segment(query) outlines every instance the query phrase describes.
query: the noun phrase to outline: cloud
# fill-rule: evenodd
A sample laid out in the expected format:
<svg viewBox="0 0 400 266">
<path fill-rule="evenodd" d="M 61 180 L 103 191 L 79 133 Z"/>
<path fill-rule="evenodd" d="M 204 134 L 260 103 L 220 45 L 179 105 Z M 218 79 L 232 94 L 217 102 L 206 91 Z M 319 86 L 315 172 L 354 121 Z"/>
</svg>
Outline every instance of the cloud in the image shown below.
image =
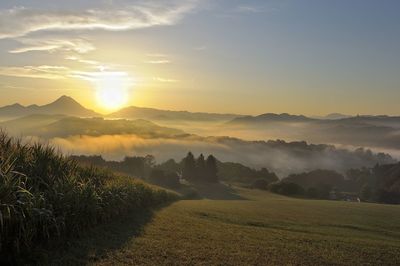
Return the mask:
<svg viewBox="0 0 400 266">
<path fill-rule="evenodd" d="M 235 8 L 233 12 L 238 13 L 260 13 L 265 12 L 265 9 L 261 7 L 249 6 L 239 6 Z"/>
<path fill-rule="evenodd" d="M 148 53 L 150 54 L 146 54 L 146 56 L 151 57 L 165 58 L 169 56 L 167 54 L 157 53 Z"/>
<path fill-rule="evenodd" d="M 35 32 L 46 30 L 88 30 L 99 29 L 116 31 L 119 30 L 128 30 L 156 26 L 173 25 L 180 21 L 184 15 L 192 10 L 196 7 L 198 1 L 194 0 L 188 1 L 145 1 L 118 7 L 108 6 L 101 8 L 97 8 L 82 10 L 52 10 L 20 7 L 4 10 L 0 10 L 0 39 L 20 37 Z"/>
<path fill-rule="evenodd" d="M 50 79 L 54 80 L 59 79 L 64 79 L 69 73 L 69 68 L 62 66 L 56 66 L 42 65 L 40 66 L 34 66 L 12 67 L 0 67 L 0 75 L 18 77 L 33 78 Z"/>
<path fill-rule="evenodd" d="M 153 60 L 145 61 L 145 63 L 152 64 L 168 64 L 172 62 L 170 61 L 165 59 L 163 60 Z"/>
<path fill-rule="evenodd" d="M 104 69 L 108 67 L 104 66 L 105 65 L 99 62 L 94 60 L 90 60 L 84 59 L 80 57 L 76 56 L 68 56 L 64 58 L 67 60 L 75 61 L 84 64 L 94 66 L 97 68 L 101 68 Z"/>
<path fill-rule="evenodd" d="M 174 83 L 179 81 L 180 80 L 165 78 L 157 77 L 153 77 L 154 82 L 155 81 L 167 83 Z"/>
<path fill-rule="evenodd" d="M 11 66 L 0 67 L 0 76 L 5 76 L 29 78 L 34 78 L 56 80 L 70 78 L 74 78 L 92 82 L 110 82 L 118 80 L 118 82 L 123 82 L 126 86 L 130 85 L 134 82 L 127 72 L 110 70 L 111 68 L 107 66 L 100 65 L 97 61 L 85 60 L 78 57 L 68 57 L 65 59 L 73 60 L 94 66 L 99 70 L 93 71 L 74 70 L 65 66 L 53 66 L 49 65 L 31 66 Z"/>
<path fill-rule="evenodd" d="M 52 39 L 38 38 L 40 39 L 23 38 L 17 39 L 23 46 L 14 49 L 9 51 L 11 53 L 22 53 L 34 51 L 44 51 L 53 52 L 59 50 L 67 51 L 71 51 L 83 54 L 91 51 L 95 50 L 94 45 L 88 41 L 80 38 L 70 39 L 57 37 L 57 38 Z"/>
</svg>

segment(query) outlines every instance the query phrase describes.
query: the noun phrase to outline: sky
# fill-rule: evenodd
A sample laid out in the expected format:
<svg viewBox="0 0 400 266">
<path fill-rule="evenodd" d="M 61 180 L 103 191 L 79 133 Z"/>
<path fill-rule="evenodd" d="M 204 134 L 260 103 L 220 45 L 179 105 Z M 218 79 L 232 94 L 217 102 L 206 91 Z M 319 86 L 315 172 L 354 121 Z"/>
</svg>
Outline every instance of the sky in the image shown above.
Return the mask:
<svg viewBox="0 0 400 266">
<path fill-rule="evenodd" d="M 400 96 L 400 1 L 394 0 L 306 0 L 302 1 L 236 0 L 156 0 L 152 1 L 104 0 L 1 0 L 0 5 L 0 100 L 0 106 L 18 102 L 22 104 L 45 104 L 63 95 L 69 95 L 86 106 L 100 112 L 107 113 L 124 106 L 132 105 L 164 109 L 247 114 L 258 114 L 267 112 L 318 115 L 336 112 L 348 114 L 379 114 L 400 115 L 398 100 Z"/>
</svg>

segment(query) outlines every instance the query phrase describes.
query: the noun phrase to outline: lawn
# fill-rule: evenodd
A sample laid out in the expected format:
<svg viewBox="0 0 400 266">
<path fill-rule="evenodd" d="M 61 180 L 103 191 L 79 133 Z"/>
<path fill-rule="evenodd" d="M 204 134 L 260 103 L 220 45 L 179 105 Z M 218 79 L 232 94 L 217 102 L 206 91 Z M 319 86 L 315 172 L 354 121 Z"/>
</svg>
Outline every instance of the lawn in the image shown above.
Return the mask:
<svg viewBox="0 0 400 266">
<path fill-rule="evenodd" d="M 257 190 L 237 189 L 237 193 L 243 199 L 225 200 L 181 200 L 155 213 L 144 226 L 140 233 L 134 233 L 128 220 L 121 226 L 103 231 L 104 238 L 97 236 L 95 242 L 107 242 L 107 238 L 114 238 L 123 235 L 124 241 L 117 241 L 118 245 L 98 252 L 94 250 L 90 258 L 86 257 L 79 262 L 100 265 L 272 265 L 400 265 L 400 206 L 345 202 L 293 199 Z M 80 242 L 90 243 L 90 238 Z M 125 234 L 132 231 L 130 238 Z"/>
</svg>

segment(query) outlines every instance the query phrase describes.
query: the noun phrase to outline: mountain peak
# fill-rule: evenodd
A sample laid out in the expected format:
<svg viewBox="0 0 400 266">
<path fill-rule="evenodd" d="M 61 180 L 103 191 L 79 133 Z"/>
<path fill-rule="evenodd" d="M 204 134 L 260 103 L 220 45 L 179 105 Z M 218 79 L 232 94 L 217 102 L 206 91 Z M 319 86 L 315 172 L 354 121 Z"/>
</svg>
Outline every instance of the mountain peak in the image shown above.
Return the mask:
<svg viewBox="0 0 400 266">
<path fill-rule="evenodd" d="M 15 103 L 9 106 L 10 107 L 18 108 L 22 108 L 25 106 L 23 106 L 19 103 Z"/>
<path fill-rule="evenodd" d="M 78 104 L 78 102 L 76 100 L 69 96 L 63 95 L 53 102 L 53 103 L 57 103 L 55 102 L 60 103 L 60 102 L 63 103 L 74 103 Z"/>
</svg>

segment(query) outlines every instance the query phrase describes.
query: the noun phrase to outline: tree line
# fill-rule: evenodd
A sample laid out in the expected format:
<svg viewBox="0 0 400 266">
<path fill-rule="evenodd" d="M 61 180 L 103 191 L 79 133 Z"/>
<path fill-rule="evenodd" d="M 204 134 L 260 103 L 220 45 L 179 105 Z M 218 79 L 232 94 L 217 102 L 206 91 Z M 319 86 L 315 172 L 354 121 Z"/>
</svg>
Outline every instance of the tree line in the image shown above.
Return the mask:
<svg viewBox="0 0 400 266">
<path fill-rule="evenodd" d="M 214 183 L 218 182 L 218 176 L 217 161 L 213 155 L 209 155 L 205 160 L 204 154 L 200 154 L 196 160 L 194 156 L 190 151 L 184 159 L 183 158 L 182 177 L 183 179 L 194 182 L 209 182 Z"/>
</svg>

